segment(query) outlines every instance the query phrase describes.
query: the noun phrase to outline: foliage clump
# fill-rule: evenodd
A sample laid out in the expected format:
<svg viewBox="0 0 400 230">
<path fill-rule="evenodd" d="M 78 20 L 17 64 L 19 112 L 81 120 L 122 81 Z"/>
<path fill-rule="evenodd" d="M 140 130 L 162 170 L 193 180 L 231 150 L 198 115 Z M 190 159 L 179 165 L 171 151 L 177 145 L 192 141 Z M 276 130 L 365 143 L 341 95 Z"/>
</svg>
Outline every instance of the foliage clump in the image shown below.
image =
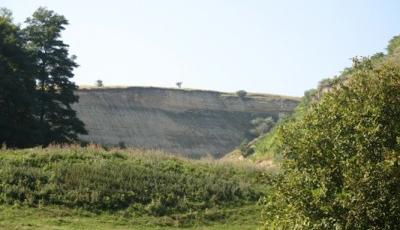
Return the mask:
<svg viewBox="0 0 400 230">
<path fill-rule="evenodd" d="M 250 130 L 251 133 L 257 137 L 265 134 L 271 130 L 274 127 L 275 123 L 274 119 L 272 117 L 268 117 L 264 118 L 259 117 L 252 120 L 251 123 L 254 128 Z"/>
<path fill-rule="evenodd" d="M 250 142 L 247 138 L 243 140 L 239 147 L 239 149 L 243 157 L 247 157 L 255 153 L 255 148 L 257 147 L 253 144 L 256 144 L 260 138 L 263 138 L 263 134 L 264 135 L 270 131 L 275 125 L 276 124 L 275 120 L 271 117 L 258 117 L 250 121 L 252 127 L 253 128 L 249 130 L 249 134 L 247 135 L 251 140 Z"/>
<path fill-rule="evenodd" d="M 82 121 L 77 118 L 77 114 L 72 108 L 72 104 L 78 102 L 78 98 L 73 92 L 78 88 L 71 80 L 74 75 L 72 70 L 78 66 L 75 61 L 76 57 L 69 54 L 68 45 L 61 40 L 61 33 L 69 23 L 64 17 L 44 8 L 39 8 L 32 16 L 25 21 L 24 27 L 14 24 L 11 11 L 4 9 L 0 9 L 0 142 L 10 147 L 29 147 L 37 145 L 47 146 L 51 143 L 64 143 L 73 142 L 78 139 L 78 134 L 87 134 Z"/>
<path fill-rule="evenodd" d="M 35 80 L 31 75 L 31 70 L 34 66 L 32 59 L 27 50 L 23 48 L 23 44 L 22 39 L 19 33 L 19 28 L 11 22 L 11 12 L 4 9 L 0 9 L 0 144 L 4 144 L 8 146 L 29 146 L 36 142 L 35 138 L 39 133 L 37 129 L 39 125 L 35 124 L 34 109 L 35 102 L 32 100 L 32 96 L 35 92 Z"/>
<path fill-rule="evenodd" d="M 400 53 L 400 35 L 398 35 L 396 36 L 391 39 L 387 48 L 387 51 L 389 55 L 392 55 L 396 53 Z"/>
<path fill-rule="evenodd" d="M 323 95 L 319 102 L 311 104 L 301 117 L 280 127 L 280 145 L 279 150 L 285 157 L 282 167 L 282 174 L 275 184 L 275 189 L 265 200 L 266 207 L 264 211 L 265 227 L 275 229 L 394 229 L 400 225 L 400 156 L 400 64 L 389 59 L 364 59 L 354 59 L 354 64 L 349 77 L 333 90 Z"/>
</svg>

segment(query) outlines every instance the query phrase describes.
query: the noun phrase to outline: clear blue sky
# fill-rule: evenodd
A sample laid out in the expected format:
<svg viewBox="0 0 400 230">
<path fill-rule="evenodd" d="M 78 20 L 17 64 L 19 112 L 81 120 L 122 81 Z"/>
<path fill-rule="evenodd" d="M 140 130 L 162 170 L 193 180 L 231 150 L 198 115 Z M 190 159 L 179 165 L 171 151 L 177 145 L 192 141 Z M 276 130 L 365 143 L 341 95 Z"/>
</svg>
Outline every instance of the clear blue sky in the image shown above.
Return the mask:
<svg viewBox="0 0 400 230">
<path fill-rule="evenodd" d="M 364 56 L 383 51 L 390 39 L 400 33 L 400 0 L 277 0 L 273 1 L 263 0 L 117 0 L 110 1 L 70 0 L 1 0 L 0 6 L 12 9 L 16 22 L 22 22 L 40 6 L 44 6 L 66 16 L 70 23 L 63 35 L 64 39 L 70 46 L 71 54 L 77 55 L 80 66 L 76 71 L 74 81 L 80 84 L 94 84 L 96 79 L 102 79 L 105 85 L 121 85 L 175 87 L 175 82 L 182 81 L 184 87 L 228 91 L 243 89 L 248 91 L 302 96 L 305 90 L 315 87 L 321 79 L 336 75 L 345 67 L 351 64 L 350 58 L 357 55 Z"/>
</svg>

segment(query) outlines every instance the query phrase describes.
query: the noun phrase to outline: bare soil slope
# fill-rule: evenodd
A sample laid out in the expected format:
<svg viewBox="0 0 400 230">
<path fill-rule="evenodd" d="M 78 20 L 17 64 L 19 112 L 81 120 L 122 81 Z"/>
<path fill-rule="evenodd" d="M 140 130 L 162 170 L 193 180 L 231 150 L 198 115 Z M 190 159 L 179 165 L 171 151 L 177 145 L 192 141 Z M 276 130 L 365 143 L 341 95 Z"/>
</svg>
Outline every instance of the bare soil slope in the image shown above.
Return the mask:
<svg viewBox="0 0 400 230">
<path fill-rule="evenodd" d="M 188 90 L 146 87 L 131 87 L 123 88 L 82 89 L 77 91 L 81 101 L 74 105 L 79 117 L 86 125 L 89 135 L 81 137 L 86 141 L 108 145 L 117 145 L 121 142 L 128 146 L 150 149 L 160 149 L 169 152 L 178 153 L 197 158 L 210 154 L 216 157 L 222 156 L 239 145 L 244 138 L 246 133 L 251 127 L 250 121 L 256 117 L 277 116 L 281 113 L 290 113 L 298 103 L 298 98 L 259 94 L 250 94 L 243 98 L 239 98 L 235 94 L 198 90 Z"/>
</svg>

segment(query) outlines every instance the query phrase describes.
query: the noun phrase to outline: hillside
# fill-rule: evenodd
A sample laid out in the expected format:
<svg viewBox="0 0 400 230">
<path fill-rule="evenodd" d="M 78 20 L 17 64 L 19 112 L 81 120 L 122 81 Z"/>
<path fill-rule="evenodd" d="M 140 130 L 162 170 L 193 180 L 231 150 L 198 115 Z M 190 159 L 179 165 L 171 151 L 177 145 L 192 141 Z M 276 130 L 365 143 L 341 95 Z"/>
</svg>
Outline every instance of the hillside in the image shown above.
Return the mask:
<svg viewBox="0 0 400 230">
<path fill-rule="evenodd" d="M 160 152 L 128 149 L 124 150 L 114 149 L 107 151 L 96 146 L 90 146 L 83 148 L 73 146 L 60 148 L 54 146 L 44 149 L 0 150 L 0 223 L 0 229 L 153 229 L 157 227 L 192 227 L 201 226 L 205 229 L 254 229 L 259 225 L 261 208 L 256 202 L 267 193 L 272 176 L 265 169 L 248 164 L 217 161 L 191 160 L 170 155 Z"/>
<path fill-rule="evenodd" d="M 246 148 L 253 148 L 254 152 L 255 153 L 248 158 L 257 161 L 261 161 L 274 158 L 278 161 L 282 158 L 281 154 L 278 149 L 279 141 L 285 138 L 278 131 L 286 126 L 290 126 L 290 124 L 300 119 L 314 106 L 318 104 L 325 94 L 328 94 L 340 89 L 344 85 L 345 85 L 354 73 L 354 65 L 362 60 L 353 59 L 356 61 L 352 67 L 348 67 L 342 70 L 339 75 L 321 80 L 316 88 L 306 91 L 300 102 L 291 115 L 277 124 L 275 128 L 268 133 L 251 142 Z M 370 61 L 375 67 L 389 61 L 392 66 L 400 63 L 400 36 L 395 36 L 390 40 L 385 53 L 380 52 L 372 55 L 369 57 Z M 235 151 L 233 153 L 226 157 L 235 157 Z M 240 154 L 236 154 L 236 156 L 240 156 Z"/>
<path fill-rule="evenodd" d="M 131 87 L 127 88 L 98 88 L 77 90 L 77 94 L 80 98 L 79 103 L 74 105 L 74 109 L 78 111 L 78 116 L 85 124 L 90 134 L 81 138 L 87 141 L 107 145 L 117 145 L 121 143 L 130 146 L 148 149 L 160 149 L 168 152 L 177 153 L 194 157 L 200 157 L 209 154 L 218 157 L 230 151 L 240 144 L 251 127 L 250 121 L 257 117 L 278 117 L 280 113 L 291 113 L 299 102 L 299 98 L 260 94 L 249 94 L 242 99 L 235 94 L 211 91 L 174 89 L 146 87 Z"/>
</svg>

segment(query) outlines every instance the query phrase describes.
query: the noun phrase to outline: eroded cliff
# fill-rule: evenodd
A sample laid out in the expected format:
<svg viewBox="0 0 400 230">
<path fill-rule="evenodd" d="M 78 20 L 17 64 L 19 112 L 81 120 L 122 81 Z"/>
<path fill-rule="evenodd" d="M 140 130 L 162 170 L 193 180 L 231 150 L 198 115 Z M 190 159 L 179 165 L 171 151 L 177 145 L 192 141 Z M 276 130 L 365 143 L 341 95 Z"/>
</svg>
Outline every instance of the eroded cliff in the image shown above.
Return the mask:
<svg viewBox="0 0 400 230">
<path fill-rule="evenodd" d="M 79 117 L 85 124 L 90 134 L 81 138 L 90 142 L 108 145 L 117 145 L 122 142 L 127 146 L 164 150 L 168 152 L 183 154 L 195 157 L 199 157 L 209 154 L 219 157 L 233 149 L 241 143 L 251 126 L 250 121 L 257 117 L 277 116 L 281 113 L 290 113 L 298 103 L 298 98 L 259 94 L 250 94 L 243 98 L 240 98 L 234 94 L 199 90 L 187 90 L 146 87 L 130 87 L 126 88 L 82 89 L 78 90 L 77 94 L 80 98 L 79 103 L 74 105 Z"/>
</svg>

